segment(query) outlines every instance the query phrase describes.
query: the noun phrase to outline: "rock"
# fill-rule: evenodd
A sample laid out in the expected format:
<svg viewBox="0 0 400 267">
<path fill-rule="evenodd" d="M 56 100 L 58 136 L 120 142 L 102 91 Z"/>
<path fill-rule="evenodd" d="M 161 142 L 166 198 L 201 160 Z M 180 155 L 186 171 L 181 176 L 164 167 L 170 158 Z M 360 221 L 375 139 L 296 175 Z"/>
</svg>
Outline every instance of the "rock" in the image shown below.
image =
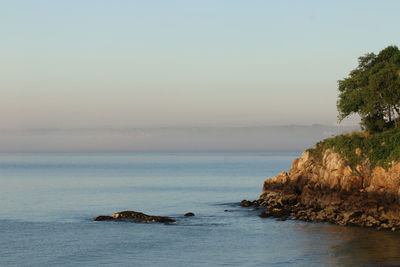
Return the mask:
<svg viewBox="0 0 400 267">
<path fill-rule="evenodd" d="M 258 215 L 258 216 L 262 218 L 266 218 L 272 216 L 266 213 L 267 212 L 263 212 Z"/>
<path fill-rule="evenodd" d="M 353 218 L 358 217 L 361 215 L 361 212 L 352 211 L 348 211 L 343 213 L 342 212 L 343 220 L 348 221 L 352 220 Z"/>
<path fill-rule="evenodd" d="M 189 212 L 185 214 L 183 215 L 187 217 L 190 216 L 195 216 L 195 214 L 191 212 Z"/>
<path fill-rule="evenodd" d="M 322 211 L 318 212 L 316 216 L 316 221 L 322 221 L 320 222 L 324 221 L 327 217 L 326 213 L 323 209 Z"/>
<path fill-rule="evenodd" d="M 251 203 L 254 207 L 258 207 L 262 205 L 263 201 L 260 199 L 256 200 L 255 200 Z"/>
<path fill-rule="evenodd" d="M 285 204 L 286 205 L 292 205 L 297 204 L 297 195 L 293 194 L 288 194 L 290 195 L 285 195 L 281 197 L 281 203 Z"/>
<path fill-rule="evenodd" d="M 340 154 L 331 149 L 325 149 L 322 153 L 321 158 L 316 158 L 310 151 L 305 151 L 300 158 L 295 159 L 289 172 L 281 172 L 275 177 L 265 180 L 260 198 L 252 202 L 244 199 L 241 203 L 242 207 L 259 206 L 266 207 L 265 211 L 258 215 L 262 217 L 275 217 L 283 220 L 289 218 L 307 221 L 328 222 L 343 225 L 351 225 L 396 230 L 400 229 L 400 162 L 393 162 L 389 168 L 376 167 L 372 170 L 369 161 L 360 162 L 357 166 L 349 166 L 347 160 L 342 158 Z M 355 153 L 360 157 L 366 152 L 356 148 Z"/>
<path fill-rule="evenodd" d="M 132 211 L 122 211 L 113 214 L 109 216 L 99 216 L 94 218 L 95 221 L 114 220 L 119 221 L 123 220 L 127 220 L 135 222 L 156 222 L 165 223 L 176 222 L 172 218 L 163 216 L 153 216 L 145 214 L 140 212 Z"/>
<path fill-rule="evenodd" d="M 284 209 L 274 208 L 273 210 L 272 208 L 271 215 L 276 218 L 277 218 L 289 215 L 288 211 Z"/>
<path fill-rule="evenodd" d="M 374 218 L 375 217 L 369 216 L 365 219 L 367 220 L 366 222 L 366 226 L 371 227 L 375 226 L 379 226 L 380 224 L 381 223 Z"/>
<path fill-rule="evenodd" d="M 288 217 L 289 216 L 285 216 L 278 218 L 277 221 L 286 221 Z"/>
<path fill-rule="evenodd" d="M 385 229 L 389 229 L 390 228 L 388 224 L 383 223 L 382 225 L 381 223 L 381 227 Z"/>
<path fill-rule="evenodd" d="M 252 206 L 252 202 L 251 202 L 247 200 L 242 200 L 240 204 L 240 206 L 244 207 L 248 207 Z"/>
<path fill-rule="evenodd" d="M 111 216 L 107 216 L 101 215 L 102 216 L 98 216 L 93 219 L 95 221 L 104 221 L 109 220 L 113 220 L 115 219 Z"/>
</svg>

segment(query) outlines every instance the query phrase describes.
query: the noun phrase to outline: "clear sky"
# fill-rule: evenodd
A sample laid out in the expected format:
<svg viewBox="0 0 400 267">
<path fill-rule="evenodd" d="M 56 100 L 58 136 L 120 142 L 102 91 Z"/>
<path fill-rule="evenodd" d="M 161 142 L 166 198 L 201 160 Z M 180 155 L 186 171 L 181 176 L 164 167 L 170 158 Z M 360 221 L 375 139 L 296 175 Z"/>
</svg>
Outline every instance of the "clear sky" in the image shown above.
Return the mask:
<svg viewBox="0 0 400 267">
<path fill-rule="evenodd" d="M 0 1 L 0 74 L 0 129 L 27 128 L 88 127 L 126 127 L 248 125 L 335 123 L 337 119 L 336 103 L 337 93 L 337 80 L 345 77 L 357 64 L 357 57 L 368 52 L 377 52 L 389 45 L 400 45 L 400 29 L 399 25 L 400 1 L 261 1 L 211 0 L 193 1 L 183 0 L 137 1 L 115 0 L 19 1 Z"/>
</svg>

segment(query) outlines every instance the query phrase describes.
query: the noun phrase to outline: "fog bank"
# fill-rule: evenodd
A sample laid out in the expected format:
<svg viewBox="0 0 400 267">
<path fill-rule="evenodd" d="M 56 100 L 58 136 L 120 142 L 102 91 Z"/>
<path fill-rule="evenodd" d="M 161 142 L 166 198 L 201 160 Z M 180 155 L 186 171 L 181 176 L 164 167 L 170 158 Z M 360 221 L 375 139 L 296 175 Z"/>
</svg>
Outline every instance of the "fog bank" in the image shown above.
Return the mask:
<svg viewBox="0 0 400 267">
<path fill-rule="evenodd" d="M 0 152 L 55 152 L 59 151 L 72 152 L 131 151 L 282 151 L 300 151 L 313 146 L 317 142 L 328 137 L 342 133 L 357 130 L 357 126 L 339 126 L 317 125 L 306 126 L 298 125 L 282 125 L 276 126 L 228 127 L 175 127 L 143 128 L 117 128 L 113 127 L 91 128 L 40 128 L 18 129 L 6 129 L 0 130 Z"/>
</svg>

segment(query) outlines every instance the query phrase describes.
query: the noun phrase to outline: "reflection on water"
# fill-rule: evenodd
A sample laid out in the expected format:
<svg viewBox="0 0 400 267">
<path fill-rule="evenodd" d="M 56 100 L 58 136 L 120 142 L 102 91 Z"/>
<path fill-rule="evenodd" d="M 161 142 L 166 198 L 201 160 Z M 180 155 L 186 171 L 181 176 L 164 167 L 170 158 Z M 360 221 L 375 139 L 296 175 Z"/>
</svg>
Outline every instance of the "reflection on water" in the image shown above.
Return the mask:
<svg viewBox="0 0 400 267">
<path fill-rule="evenodd" d="M 324 247 L 327 252 L 324 264 L 357 265 L 370 264 L 382 266 L 379 263 L 392 264 L 400 264 L 400 232 L 380 231 L 355 227 L 345 227 L 327 224 L 311 223 L 296 223 L 295 226 L 297 234 L 301 233 L 306 237 L 313 238 L 307 242 L 303 242 L 302 245 L 311 246 L 303 250 L 311 249 L 317 245 Z"/>
</svg>

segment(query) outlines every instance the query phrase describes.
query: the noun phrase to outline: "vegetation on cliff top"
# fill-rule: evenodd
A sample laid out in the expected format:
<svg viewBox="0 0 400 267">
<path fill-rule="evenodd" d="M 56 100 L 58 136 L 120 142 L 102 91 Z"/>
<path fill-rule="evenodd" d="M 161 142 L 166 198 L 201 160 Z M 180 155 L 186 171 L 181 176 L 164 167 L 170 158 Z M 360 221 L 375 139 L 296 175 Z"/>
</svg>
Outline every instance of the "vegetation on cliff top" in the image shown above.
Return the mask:
<svg viewBox="0 0 400 267">
<path fill-rule="evenodd" d="M 322 153 L 325 149 L 332 148 L 348 161 L 349 165 L 353 167 L 364 162 L 369 161 L 371 168 L 377 166 L 381 166 L 386 168 L 390 167 L 392 162 L 400 160 L 400 50 L 395 46 L 389 46 L 381 51 L 378 55 L 371 53 L 365 55 L 359 58 L 359 63 L 358 67 L 350 72 L 349 77 L 338 81 L 339 96 L 338 97 L 337 107 L 339 112 L 339 120 L 342 120 L 352 114 L 358 114 L 361 118 L 361 125 L 364 131 L 341 135 L 331 138 L 326 139 L 316 144 L 315 148 L 307 150 L 317 159 L 321 159 Z"/>
<path fill-rule="evenodd" d="M 380 166 L 386 168 L 390 167 L 392 162 L 400 160 L 400 128 L 396 126 L 396 128 L 379 133 L 371 134 L 364 132 L 355 132 L 353 133 L 340 135 L 335 137 L 326 139 L 316 144 L 315 148 L 307 150 L 315 157 L 320 160 L 322 159 L 322 152 L 326 149 L 330 148 L 339 153 L 344 158 L 348 160 L 348 164 L 353 167 L 368 160 L 371 167 Z"/>
</svg>

